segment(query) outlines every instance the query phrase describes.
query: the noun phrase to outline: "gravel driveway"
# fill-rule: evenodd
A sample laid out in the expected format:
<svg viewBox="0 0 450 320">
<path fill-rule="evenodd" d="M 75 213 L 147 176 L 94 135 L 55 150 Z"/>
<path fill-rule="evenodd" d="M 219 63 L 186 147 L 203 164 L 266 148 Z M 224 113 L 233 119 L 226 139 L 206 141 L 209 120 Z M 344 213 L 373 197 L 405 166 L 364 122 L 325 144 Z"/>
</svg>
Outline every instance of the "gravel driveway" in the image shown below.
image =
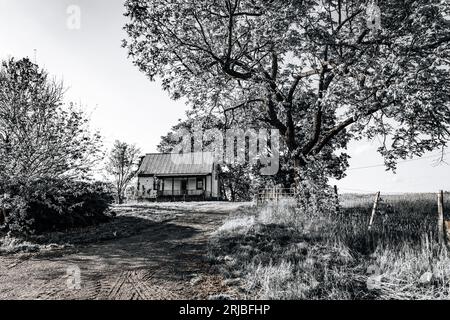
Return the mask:
<svg viewBox="0 0 450 320">
<path fill-rule="evenodd" d="M 229 214 L 235 212 L 250 204 L 210 203 L 181 203 L 122 206 L 115 209 L 118 214 L 114 221 L 103 225 L 101 229 L 80 230 L 73 239 L 88 238 L 85 243 L 79 242 L 68 247 L 40 251 L 35 253 L 19 253 L 0 256 L 0 299 L 203 299 L 220 294 L 226 294 L 232 297 L 237 297 L 233 289 L 224 285 L 221 277 L 215 273 L 206 259 L 207 245 L 209 234 L 217 228 Z M 98 240 L 90 240 L 88 236 L 99 235 L 105 231 L 113 235 L 109 239 L 102 237 Z"/>
</svg>

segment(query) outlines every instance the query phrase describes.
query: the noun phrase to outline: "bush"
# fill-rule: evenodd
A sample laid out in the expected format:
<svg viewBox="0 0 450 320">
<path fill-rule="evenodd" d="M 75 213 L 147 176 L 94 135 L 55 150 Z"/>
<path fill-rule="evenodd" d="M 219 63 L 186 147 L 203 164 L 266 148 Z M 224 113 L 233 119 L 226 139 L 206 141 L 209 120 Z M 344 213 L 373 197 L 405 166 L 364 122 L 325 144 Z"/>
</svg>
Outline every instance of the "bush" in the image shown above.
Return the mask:
<svg viewBox="0 0 450 320">
<path fill-rule="evenodd" d="M 233 233 L 246 233 L 250 228 L 254 226 L 255 222 L 255 218 L 252 216 L 248 217 L 238 217 L 234 219 L 228 220 L 220 227 L 218 229 L 215 233 L 224 233 L 228 232 Z"/>
<path fill-rule="evenodd" d="M 57 231 L 77 227 L 82 227 L 107 221 L 108 217 L 106 213 L 113 199 L 109 186 L 103 183 L 78 181 L 67 179 L 51 179 L 44 178 L 31 181 L 27 180 L 0 181 L 0 207 L 5 215 L 5 220 L 2 226 L 2 230 L 18 236 L 23 236 L 52 231 Z"/>
</svg>

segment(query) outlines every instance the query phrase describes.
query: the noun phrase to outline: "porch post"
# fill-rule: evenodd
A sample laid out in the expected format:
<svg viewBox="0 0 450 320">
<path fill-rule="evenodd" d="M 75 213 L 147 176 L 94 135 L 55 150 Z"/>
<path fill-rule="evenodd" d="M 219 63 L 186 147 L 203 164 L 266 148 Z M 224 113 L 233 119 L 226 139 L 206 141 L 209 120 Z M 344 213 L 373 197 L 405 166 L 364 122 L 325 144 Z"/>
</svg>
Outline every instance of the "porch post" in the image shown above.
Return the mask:
<svg viewBox="0 0 450 320">
<path fill-rule="evenodd" d="M 172 177 L 172 201 L 174 201 L 174 177 Z"/>
</svg>

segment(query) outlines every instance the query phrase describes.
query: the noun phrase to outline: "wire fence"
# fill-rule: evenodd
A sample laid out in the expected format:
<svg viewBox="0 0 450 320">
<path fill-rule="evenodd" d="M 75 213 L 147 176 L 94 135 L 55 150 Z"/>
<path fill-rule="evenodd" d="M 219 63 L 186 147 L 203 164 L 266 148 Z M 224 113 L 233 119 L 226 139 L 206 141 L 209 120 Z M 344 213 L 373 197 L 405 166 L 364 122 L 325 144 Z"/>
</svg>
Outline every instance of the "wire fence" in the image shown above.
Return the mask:
<svg viewBox="0 0 450 320">
<path fill-rule="evenodd" d="M 272 187 L 270 188 L 266 188 L 262 189 L 257 193 L 256 198 L 257 205 L 260 205 L 268 202 L 277 201 L 288 198 L 295 198 L 297 194 L 296 190 L 293 188 L 286 188 Z"/>
<path fill-rule="evenodd" d="M 376 243 L 381 239 L 390 243 L 399 242 L 421 242 L 424 236 L 435 239 L 439 236 L 439 230 L 443 230 L 448 233 L 450 240 L 450 230 L 446 231 L 446 220 L 450 228 L 450 192 L 442 192 L 442 217 L 438 220 L 439 214 L 438 193 L 385 194 L 378 192 L 364 194 L 345 193 L 336 195 L 339 209 L 338 213 L 332 217 L 336 231 L 342 234 L 346 234 L 352 237 L 352 241 L 358 239 L 358 234 L 364 241 L 361 245 L 367 247 L 367 241 Z M 268 202 L 279 201 L 286 198 L 293 198 L 297 196 L 295 189 L 289 189 L 272 187 L 261 190 L 257 196 L 257 205 L 263 205 Z"/>
<path fill-rule="evenodd" d="M 357 233 L 366 234 L 370 231 L 373 236 L 378 239 L 382 238 L 387 241 L 392 242 L 406 241 L 413 242 L 422 241 L 424 236 L 436 239 L 440 230 L 445 230 L 445 221 L 450 219 L 450 193 L 444 191 L 442 201 L 443 207 L 441 220 L 439 220 L 439 212 L 438 193 L 399 194 L 395 195 L 391 194 L 384 194 L 381 192 L 378 201 L 376 194 L 339 194 L 339 201 L 341 209 L 339 214 L 336 218 L 343 233 L 353 234 Z"/>
</svg>

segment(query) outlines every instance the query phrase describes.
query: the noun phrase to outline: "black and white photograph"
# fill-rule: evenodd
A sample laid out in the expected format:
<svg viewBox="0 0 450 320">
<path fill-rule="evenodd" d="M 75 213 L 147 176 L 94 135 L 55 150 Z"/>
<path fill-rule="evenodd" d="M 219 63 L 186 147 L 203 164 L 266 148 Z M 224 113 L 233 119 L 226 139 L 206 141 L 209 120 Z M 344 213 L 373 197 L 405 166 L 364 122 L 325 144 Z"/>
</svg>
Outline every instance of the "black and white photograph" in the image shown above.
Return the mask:
<svg viewBox="0 0 450 320">
<path fill-rule="evenodd" d="M 0 300 L 119 300 L 170 301 L 171 314 L 183 318 L 262 318 L 276 314 L 276 301 L 450 300 L 450 0 L 0 0 Z"/>
</svg>

